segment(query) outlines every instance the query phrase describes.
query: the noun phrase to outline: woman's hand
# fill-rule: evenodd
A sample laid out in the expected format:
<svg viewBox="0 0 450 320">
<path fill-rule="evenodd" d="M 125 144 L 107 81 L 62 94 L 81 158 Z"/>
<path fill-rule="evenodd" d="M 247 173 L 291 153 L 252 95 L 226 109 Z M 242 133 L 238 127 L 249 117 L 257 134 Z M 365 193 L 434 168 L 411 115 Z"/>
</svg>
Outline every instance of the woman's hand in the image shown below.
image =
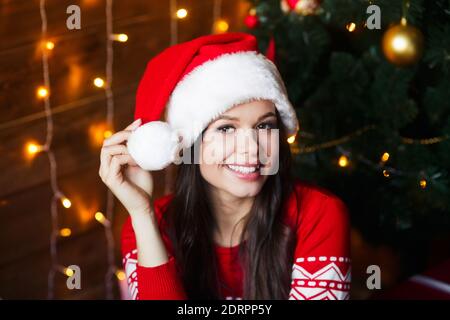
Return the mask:
<svg viewBox="0 0 450 320">
<path fill-rule="evenodd" d="M 132 217 L 135 215 L 153 213 L 152 203 L 153 181 L 151 173 L 139 167 L 129 154 L 126 144 L 126 142 L 132 131 L 138 128 L 142 119 L 138 119 L 123 130 L 116 133 L 104 140 L 101 152 L 101 160 L 99 174 L 102 180 L 119 200 L 124 206 Z"/>
</svg>

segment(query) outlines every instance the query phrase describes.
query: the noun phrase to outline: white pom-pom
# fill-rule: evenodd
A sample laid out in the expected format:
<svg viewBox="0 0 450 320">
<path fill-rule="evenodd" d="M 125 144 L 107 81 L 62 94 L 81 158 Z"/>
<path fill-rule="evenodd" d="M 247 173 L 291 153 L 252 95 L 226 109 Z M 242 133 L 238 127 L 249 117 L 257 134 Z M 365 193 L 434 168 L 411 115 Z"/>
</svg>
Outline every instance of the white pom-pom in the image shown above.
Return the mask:
<svg viewBox="0 0 450 320">
<path fill-rule="evenodd" d="M 159 121 L 151 121 L 141 126 L 132 132 L 129 137 L 127 143 L 127 147 L 131 157 L 132 157 L 141 168 L 152 171 L 164 169 L 166 167 L 175 160 L 176 153 L 179 151 L 178 136 L 171 128 L 168 123 Z"/>
</svg>

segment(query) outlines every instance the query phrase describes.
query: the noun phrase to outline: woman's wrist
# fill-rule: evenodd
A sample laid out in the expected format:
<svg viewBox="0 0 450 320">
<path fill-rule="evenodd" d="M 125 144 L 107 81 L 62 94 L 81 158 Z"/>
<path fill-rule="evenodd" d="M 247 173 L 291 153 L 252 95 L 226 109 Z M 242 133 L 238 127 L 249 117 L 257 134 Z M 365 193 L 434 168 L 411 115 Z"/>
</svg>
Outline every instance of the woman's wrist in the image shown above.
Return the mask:
<svg viewBox="0 0 450 320">
<path fill-rule="evenodd" d="M 149 209 L 147 210 L 136 210 L 132 212 L 130 212 L 130 215 L 133 227 L 138 227 L 144 224 L 148 224 L 149 222 L 154 223 L 156 222 L 155 219 L 154 211 Z"/>
</svg>

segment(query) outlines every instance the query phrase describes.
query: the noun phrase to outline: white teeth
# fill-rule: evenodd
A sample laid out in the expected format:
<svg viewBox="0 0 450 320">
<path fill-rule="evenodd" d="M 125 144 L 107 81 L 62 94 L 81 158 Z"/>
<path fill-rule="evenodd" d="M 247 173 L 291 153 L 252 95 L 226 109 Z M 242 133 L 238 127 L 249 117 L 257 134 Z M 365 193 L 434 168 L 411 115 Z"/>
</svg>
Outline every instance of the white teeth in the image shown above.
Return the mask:
<svg viewBox="0 0 450 320">
<path fill-rule="evenodd" d="M 248 167 L 241 166 L 227 165 L 228 167 L 234 171 L 246 174 L 254 172 L 258 169 L 256 166 L 252 166 Z"/>
</svg>

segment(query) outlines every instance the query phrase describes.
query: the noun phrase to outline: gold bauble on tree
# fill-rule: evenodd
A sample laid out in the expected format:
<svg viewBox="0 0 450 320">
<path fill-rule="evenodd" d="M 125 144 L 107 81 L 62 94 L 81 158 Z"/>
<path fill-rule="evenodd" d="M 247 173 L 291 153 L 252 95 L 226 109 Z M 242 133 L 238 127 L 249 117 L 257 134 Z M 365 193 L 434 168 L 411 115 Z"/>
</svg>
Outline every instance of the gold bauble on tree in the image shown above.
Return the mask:
<svg viewBox="0 0 450 320">
<path fill-rule="evenodd" d="M 402 22 L 398 25 L 393 26 L 388 29 L 384 35 L 382 41 L 382 47 L 384 54 L 388 61 L 398 66 L 407 66 L 418 62 L 423 53 L 424 40 L 421 30 L 407 24 L 405 19 L 402 19 Z"/>
</svg>

